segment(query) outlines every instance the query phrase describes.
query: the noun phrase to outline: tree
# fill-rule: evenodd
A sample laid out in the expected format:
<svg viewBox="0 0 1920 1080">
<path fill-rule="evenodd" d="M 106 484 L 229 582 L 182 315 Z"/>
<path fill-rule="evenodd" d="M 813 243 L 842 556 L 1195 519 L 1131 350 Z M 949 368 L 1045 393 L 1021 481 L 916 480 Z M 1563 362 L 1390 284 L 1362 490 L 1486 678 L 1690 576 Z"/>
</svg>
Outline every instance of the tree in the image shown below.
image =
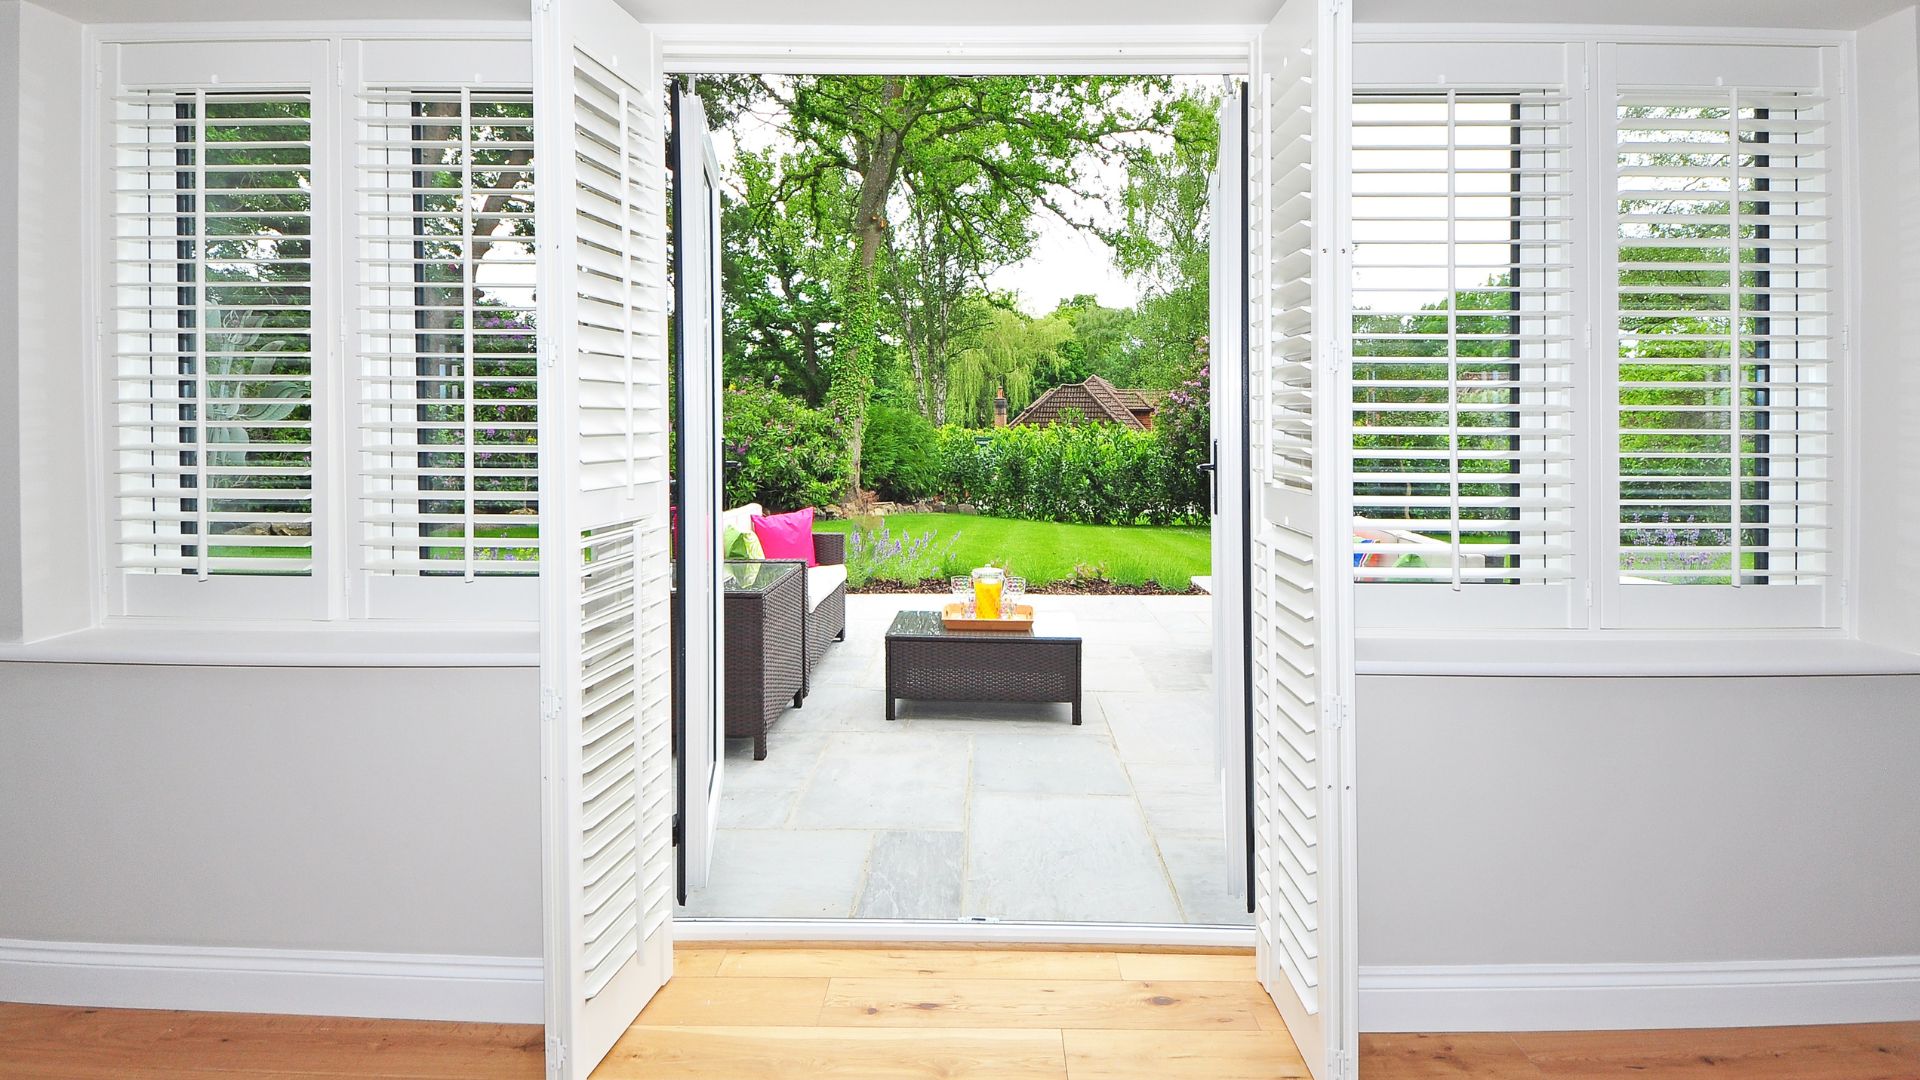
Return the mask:
<svg viewBox="0 0 1920 1080">
<path fill-rule="evenodd" d="M 1074 77 L 810 76 L 763 82 L 758 90 L 779 103 L 796 151 L 780 195 L 838 220 L 818 219 L 821 231 L 849 236 L 851 256 L 835 286 L 840 293 L 841 321 L 827 368 L 826 408 L 848 438 L 850 492 L 857 492 L 863 426 L 882 345 L 880 262 L 893 236 L 893 223 L 904 199 L 912 199 L 957 259 L 972 267 L 997 257 L 1021 257 L 1031 246 L 1030 218 L 1038 207 L 1072 219 L 1067 194 L 1081 185 L 1087 159 L 1111 158 L 1124 150 L 1128 136 L 1145 130 L 1155 111 L 1152 99 L 1139 93 L 1140 80 Z M 836 196 L 851 187 L 850 201 Z"/>
<path fill-rule="evenodd" d="M 824 208 L 787 206 L 778 196 L 782 163 L 770 154 L 741 154 L 736 161 L 736 180 L 744 198 L 725 196 L 722 214 L 724 321 L 724 370 L 732 375 L 790 391 L 817 408 L 828 391 L 827 365 L 834 347 L 841 306 L 835 283 L 845 278 L 846 237 L 821 230 L 841 216 Z M 812 193 L 819 199 L 844 202 L 851 193 L 821 182 Z"/>
<path fill-rule="evenodd" d="M 1136 338 L 1121 376 L 1126 385 L 1170 387 L 1186 378 L 1204 359 L 1204 342 L 1210 331 L 1211 176 L 1218 158 L 1217 96 L 1187 93 L 1169 103 L 1171 154 L 1156 146 L 1137 147 L 1127 155 L 1128 179 L 1121 198 L 1122 225 L 1101 231 L 1114 253 L 1114 265 L 1142 286 L 1142 298 L 1132 330 Z"/>
<path fill-rule="evenodd" d="M 954 357 L 950 377 L 948 416 L 953 422 L 969 426 L 986 426 L 992 422 L 995 391 L 1005 388 L 1011 414 L 1019 411 L 1034 399 L 1039 374 L 1065 363 L 1063 348 L 1072 337 L 1072 323 L 1056 314 L 1035 321 L 1004 303 L 988 307 L 980 300 L 971 302 L 984 307 L 984 326 L 970 336 L 967 344 Z"/>
</svg>

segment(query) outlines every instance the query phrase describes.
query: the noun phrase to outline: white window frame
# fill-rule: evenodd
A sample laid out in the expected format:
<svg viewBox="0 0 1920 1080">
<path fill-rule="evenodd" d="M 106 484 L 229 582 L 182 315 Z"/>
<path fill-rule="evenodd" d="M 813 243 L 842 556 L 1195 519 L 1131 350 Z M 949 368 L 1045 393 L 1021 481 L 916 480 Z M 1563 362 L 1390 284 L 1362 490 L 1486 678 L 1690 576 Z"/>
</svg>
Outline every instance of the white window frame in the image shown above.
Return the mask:
<svg viewBox="0 0 1920 1080">
<path fill-rule="evenodd" d="M 1503 92 L 1560 89 L 1569 97 L 1565 107 L 1570 222 L 1566 243 L 1573 254 L 1565 319 L 1571 333 L 1588 322 L 1590 264 L 1582 224 L 1589 217 L 1589 194 L 1584 183 L 1590 121 L 1581 105 L 1582 56 L 1577 46 L 1562 42 L 1467 42 L 1441 45 L 1420 41 L 1356 45 L 1355 94 L 1449 90 Z M 1508 585 L 1358 582 L 1355 588 L 1357 617 L 1362 628 L 1487 630 L 1574 626 L 1585 596 L 1589 562 L 1583 506 L 1588 381 L 1580 377 L 1584 358 L 1579 340 L 1570 344 L 1572 378 L 1568 475 L 1574 505 L 1569 576 L 1565 581 Z M 1350 427 L 1354 408 L 1343 414 Z"/>
<path fill-rule="evenodd" d="M 358 121 L 361 93 L 370 85 L 531 89 L 530 25 L 477 21 L 465 23 L 368 22 L 99 25 L 86 28 L 86 48 L 96 74 L 86 93 L 85 196 L 94 211 L 82 227 L 89 295 L 85 298 L 88 388 L 90 547 L 99 584 L 94 607 L 98 624 L 230 623 L 258 627 L 313 625 L 523 627 L 538 622 L 537 579 L 419 578 L 393 590 L 374 586 L 364 564 L 359 391 L 361 382 L 360 247 Z M 112 471 L 119 451 L 112 416 L 114 332 L 112 278 L 114 100 L 122 88 L 256 86 L 312 91 L 313 255 L 313 573 L 306 577 L 144 574 L 123 572 L 115 516 L 119 493 Z"/>
<path fill-rule="evenodd" d="M 1438 596 L 1447 586 L 1364 585 L 1358 588 L 1360 628 L 1371 637 L 1481 636 L 1516 630 L 1544 632 L 1552 639 L 1706 633 L 1760 638 L 1841 637 L 1850 635 L 1849 572 L 1858 543 L 1853 464 L 1858 443 L 1855 380 L 1849 377 L 1848 330 L 1857 321 L 1859 297 L 1854 281 L 1859 220 L 1855 142 L 1856 112 L 1847 90 L 1853 59 L 1852 34 L 1809 30 L 1719 29 L 1489 24 L 1362 24 L 1356 27 L 1356 89 L 1408 89 L 1415 79 L 1441 86 L 1528 86 L 1555 69 L 1550 56 L 1561 51 L 1571 101 L 1570 133 L 1575 172 L 1575 452 L 1576 579 L 1564 603 L 1498 597 Z M 1607 559 L 1617 559 L 1615 466 L 1617 341 L 1610 304 L 1615 228 L 1612 81 L 1602 67 L 1602 50 L 1615 45 L 1777 47 L 1814 51 L 1827 83 L 1833 225 L 1830 243 L 1833 297 L 1831 387 L 1829 573 L 1820 586 L 1674 586 L 1653 601 L 1629 595 Z M 1520 592 L 1525 585 L 1476 590 L 1481 593 Z M 1819 590 L 1817 601 L 1808 603 L 1805 589 Z"/>
</svg>

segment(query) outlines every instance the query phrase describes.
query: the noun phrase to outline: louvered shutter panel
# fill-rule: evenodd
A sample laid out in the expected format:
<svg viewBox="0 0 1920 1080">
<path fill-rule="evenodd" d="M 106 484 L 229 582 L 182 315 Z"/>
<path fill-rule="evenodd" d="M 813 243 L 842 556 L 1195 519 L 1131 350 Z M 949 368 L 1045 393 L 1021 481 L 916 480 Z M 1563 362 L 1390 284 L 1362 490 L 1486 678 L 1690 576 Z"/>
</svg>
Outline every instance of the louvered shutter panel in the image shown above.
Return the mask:
<svg viewBox="0 0 1920 1080">
<path fill-rule="evenodd" d="M 1340 564 L 1350 512 L 1341 474 L 1344 424 L 1329 421 L 1327 401 L 1342 402 L 1339 350 L 1345 337 L 1344 236 L 1346 53 L 1350 43 L 1341 6 L 1326 0 L 1290 0 L 1262 35 L 1251 85 L 1257 109 L 1249 133 L 1250 320 L 1249 337 L 1250 471 L 1261 513 L 1250 530 L 1255 919 L 1261 976 L 1316 1077 L 1353 1051 L 1349 932 L 1342 855 L 1344 733 L 1337 721 L 1339 703 L 1350 691 L 1350 653 L 1345 648 L 1348 575 Z"/>
<path fill-rule="evenodd" d="M 532 95 L 530 91 L 466 87 L 436 90 L 373 88 L 361 94 L 358 148 L 361 178 L 359 311 L 362 344 L 358 401 L 363 570 L 374 577 L 493 577 L 534 574 L 538 564 L 538 386 L 535 354 Z"/>
<path fill-rule="evenodd" d="M 1617 354 L 1616 416 L 1617 574 L 1624 595 L 1658 585 L 1764 592 L 1814 591 L 1830 577 L 1832 550 L 1833 374 L 1832 293 L 1836 201 L 1827 103 L 1818 89 L 1788 90 L 1735 86 L 1668 89 L 1620 87 L 1613 103 L 1617 186 L 1613 303 Z M 1819 622 L 1818 601 L 1800 607 L 1789 622 Z"/>
<path fill-rule="evenodd" d="M 112 282 L 109 334 L 112 460 L 118 566 L 130 575 L 311 577 L 315 563 L 314 418 L 314 164 L 312 96 L 307 90 L 217 89 L 204 86 L 119 93 L 114 100 Z"/>
<path fill-rule="evenodd" d="M 1354 100 L 1353 394 L 1356 581 L 1450 585 L 1563 583 L 1573 578 L 1572 212 L 1566 99 L 1558 91 L 1447 91 L 1364 93 Z"/>
<path fill-rule="evenodd" d="M 539 159 L 546 164 L 537 212 L 540 250 L 542 513 L 549 525 L 543 552 L 543 683 L 549 728 L 549 1072 L 562 1077 L 586 1077 L 670 973 L 673 888 L 668 515 L 666 473 L 667 291 L 663 85 L 652 37 L 609 0 L 560 0 L 536 17 L 536 79 Z"/>
</svg>

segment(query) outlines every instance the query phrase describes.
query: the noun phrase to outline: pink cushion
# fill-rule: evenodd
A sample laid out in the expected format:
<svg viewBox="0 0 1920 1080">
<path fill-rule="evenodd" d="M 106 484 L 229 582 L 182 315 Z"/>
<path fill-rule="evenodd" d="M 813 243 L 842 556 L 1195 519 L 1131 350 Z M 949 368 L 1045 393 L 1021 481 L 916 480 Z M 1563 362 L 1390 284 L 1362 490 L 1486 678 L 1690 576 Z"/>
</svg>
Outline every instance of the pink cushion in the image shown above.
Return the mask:
<svg viewBox="0 0 1920 1080">
<path fill-rule="evenodd" d="M 817 565 L 812 532 L 815 509 L 808 508 L 786 514 L 766 516 L 754 515 L 751 520 L 752 528 L 759 539 L 768 560 L 804 560 L 809 567 Z"/>
</svg>

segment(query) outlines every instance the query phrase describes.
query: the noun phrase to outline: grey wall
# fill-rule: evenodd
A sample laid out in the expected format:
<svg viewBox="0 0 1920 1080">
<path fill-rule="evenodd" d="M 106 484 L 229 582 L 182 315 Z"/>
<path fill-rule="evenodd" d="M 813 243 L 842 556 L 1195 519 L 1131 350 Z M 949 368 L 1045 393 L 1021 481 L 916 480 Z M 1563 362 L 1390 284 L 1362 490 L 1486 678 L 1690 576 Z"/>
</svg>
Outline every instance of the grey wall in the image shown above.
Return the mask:
<svg viewBox="0 0 1920 1080">
<path fill-rule="evenodd" d="M 1851 355 L 1859 383 L 1860 487 L 1859 524 L 1860 564 L 1854 579 L 1872 586 L 1857 589 L 1860 634 L 1868 640 L 1920 652 L 1920 576 L 1911 572 L 1911 538 L 1920 534 L 1920 454 L 1913 453 L 1913 434 L 1920 431 L 1920 204 L 1915 201 L 1915 178 L 1920 175 L 1920 26 L 1911 7 L 1863 29 L 1857 40 L 1858 85 L 1873 92 L 1858 94 L 1861 219 L 1858 346 Z"/>
<path fill-rule="evenodd" d="M 1583 679 L 1363 676 L 1357 689 L 1361 951 L 1363 965 L 1668 962 L 1920 955 L 1920 677 Z"/>
<path fill-rule="evenodd" d="M 0 663 L 0 939 L 536 957 L 542 952 L 538 676 L 533 669 L 264 669 Z"/>
<path fill-rule="evenodd" d="M 0 0 L 0 57 L 6 61 L 5 75 L 0 75 L 0 225 L 7 233 L 0 237 L 0 328 L 17 324 L 20 296 L 18 270 L 20 248 L 17 236 L 19 163 L 21 153 L 19 60 L 21 5 L 15 0 Z M 19 418 L 16 393 L 8 393 L 0 406 L 0 641 L 16 641 L 21 639 L 21 538 L 19 508 Z M 19 352 L 17 336 L 0 332 L 0 391 L 18 384 Z"/>
<path fill-rule="evenodd" d="M 0 0 L 0 641 L 32 640 L 78 628 L 89 622 L 89 521 L 87 429 L 74 406 L 86 396 L 85 297 L 82 186 L 78 181 L 81 160 L 83 41 L 79 24 L 34 5 Z"/>
</svg>

